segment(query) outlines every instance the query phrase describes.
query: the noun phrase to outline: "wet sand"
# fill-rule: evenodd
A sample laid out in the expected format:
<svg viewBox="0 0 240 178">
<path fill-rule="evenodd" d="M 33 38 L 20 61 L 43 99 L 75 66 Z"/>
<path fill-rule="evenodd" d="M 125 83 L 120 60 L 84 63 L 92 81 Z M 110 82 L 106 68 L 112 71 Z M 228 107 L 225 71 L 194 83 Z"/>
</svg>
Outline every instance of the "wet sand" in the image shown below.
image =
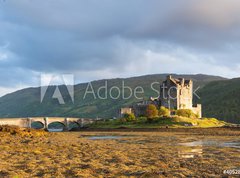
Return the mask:
<svg viewBox="0 0 240 178">
<path fill-rule="evenodd" d="M 51 133 L 41 136 L 30 136 L 30 137 L 0 133 L 1 138 L 0 143 L 1 154 L 0 171 L 0 177 L 79 177 L 179 177 L 220 177 L 229 175 L 223 173 L 224 170 L 240 170 L 240 129 L 214 128 L 216 129 L 164 129 L 156 131 L 123 130 L 113 131 L 91 131 L 73 132 Z"/>
</svg>

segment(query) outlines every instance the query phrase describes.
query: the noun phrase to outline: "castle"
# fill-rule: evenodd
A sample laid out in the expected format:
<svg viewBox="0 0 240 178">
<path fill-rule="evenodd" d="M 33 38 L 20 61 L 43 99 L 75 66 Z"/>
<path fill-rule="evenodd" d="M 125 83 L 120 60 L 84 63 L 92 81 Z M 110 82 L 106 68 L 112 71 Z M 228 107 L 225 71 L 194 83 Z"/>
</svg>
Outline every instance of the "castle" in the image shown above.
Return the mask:
<svg viewBox="0 0 240 178">
<path fill-rule="evenodd" d="M 169 75 L 165 81 L 164 81 L 160 87 L 159 105 L 168 108 L 172 110 L 186 109 L 190 109 L 191 110 L 201 118 L 202 117 L 201 104 L 197 104 L 196 106 L 193 106 L 193 84 L 192 80 L 186 80 L 183 78 L 176 79 Z"/>
<path fill-rule="evenodd" d="M 171 110 L 173 115 L 175 111 L 181 109 L 189 109 L 193 111 L 200 119 L 202 116 L 202 109 L 201 104 L 197 104 L 196 106 L 193 106 L 193 81 L 191 80 L 186 80 L 183 78 L 177 78 L 179 79 L 173 78 L 170 74 L 166 79 L 160 86 L 160 94 L 158 98 L 151 98 L 150 100 L 137 103 L 131 107 L 121 108 L 119 114 L 122 115 L 128 113 L 133 113 L 137 116 L 140 116 L 145 115 L 146 109 L 149 104 L 153 104 L 157 106 L 158 107 L 163 106 Z"/>
</svg>

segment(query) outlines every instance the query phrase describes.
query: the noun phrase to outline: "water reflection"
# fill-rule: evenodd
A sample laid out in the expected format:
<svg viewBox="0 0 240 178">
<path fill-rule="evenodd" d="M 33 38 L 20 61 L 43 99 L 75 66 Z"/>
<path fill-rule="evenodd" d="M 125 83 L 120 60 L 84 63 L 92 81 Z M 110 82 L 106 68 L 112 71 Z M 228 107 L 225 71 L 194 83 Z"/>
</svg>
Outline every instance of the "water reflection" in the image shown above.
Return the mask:
<svg viewBox="0 0 240 178">
<path fill-rule="evenodd" d="M 203 151 L 203 149 L 202 148 L 198 148 L 196 149 L 189 149 L 183 150 L 178 152 L 179 157 L 184 158 L 193 158 L 199 156 L 197 157 L 202 157 Z"/>
<path fill-rule="evenodd" d="M 225 147 L 236 148 L 240 149 L 240 142 L 224 142 L 209 140 L 198 140 L 200 141 L 195 141 L 183 143 L 179 143 L 178 145 L 184 146 L 187 148 L 178 152 L 178 156 L 182 158 L 189 158 L 202 157 L 203 155 L 203 151 L 204 147 L 210 146 L 221 147 Z M 193 148 L 196 147 L 198 148 Z"/>
<path fill-rule="evenodd" d="M 64 130 L 61 128 L 49 128 L 48 131 L 51 132 L 62 132 Z"/>
<path fill-rule="evenodd" d="M 240 150 L 240 142 L 225 142 L 221 144 L 223 147 L 228 147 L 235 148 L 239 148 Z"/>
<path fill-rule="evenodd" d="M 179 143 L 179 145 L 190 147 L 199 146 L 212 146 L 221 147 L 225 147 L 240 148 L 240 142 L 222 142 L 218 141 L 206 140 L 199 140 L 201 141 L 196 141 L 183 143 Z"/>
<path fill-rule="evenodd" d="M 115 139 L 119 139 L 124 137 L 122 136 L 91 136 L 87 138 L 90 140 L 104 140 Z"/>
</svg>

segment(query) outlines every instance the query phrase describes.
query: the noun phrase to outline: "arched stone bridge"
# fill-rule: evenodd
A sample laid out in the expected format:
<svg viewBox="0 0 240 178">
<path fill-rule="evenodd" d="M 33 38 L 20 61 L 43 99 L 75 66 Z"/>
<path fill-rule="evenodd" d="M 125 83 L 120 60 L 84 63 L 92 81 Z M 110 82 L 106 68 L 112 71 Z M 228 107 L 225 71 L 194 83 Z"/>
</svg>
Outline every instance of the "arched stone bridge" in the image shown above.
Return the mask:
<svg viewBox="0 0 240 178">
<path fill-rule="evenodd" d="M 27 118 L 0 118 L 0 125 L 11 125 L 18 126 L 24 128 L 31 128 L 33 123 L 40 123 L 44 129 L 48 129 L 48 126 L 52 123 L 60 123 L 63 125 L 63 129 L 65 130 L 69 130 L 70 129 L 69 125 L 72 123 L 77 124 L 79 128 L 81 128 L 85 126 L 87 124 L 93 123 L 94 121 L 94 119 L 82 118 L 72 118 L 54 117 L 31 117 Z"/>
</svg>

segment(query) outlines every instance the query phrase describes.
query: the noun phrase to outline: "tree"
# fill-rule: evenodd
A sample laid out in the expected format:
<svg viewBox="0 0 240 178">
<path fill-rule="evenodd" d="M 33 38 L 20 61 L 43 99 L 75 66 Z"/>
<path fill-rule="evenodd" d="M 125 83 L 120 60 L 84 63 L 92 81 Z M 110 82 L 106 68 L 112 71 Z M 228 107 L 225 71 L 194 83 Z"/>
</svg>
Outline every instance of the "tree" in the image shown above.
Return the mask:
<svg viewBox="0 0 240 178">
<path fill-rule="evenodd" d="M 148 104 L 146 111 L 146 115 L 148 119 L 149 120 L 153 120 L 153 119 L 158 117 L 158 111 L 155 105 L 151 104 L 149 106 Z"/>
<path fill-rule="evenodd" d="M 125 118 L 127 122 L 133 121 L 137 119 L 136 118 L 134 114 L 133 113 L 127 114 L 129 113 L 125 114 L 124 115 L 124 120 Z"/>
<path fill-rule="evenodd" d="M 166 107 L 161 106 L 158 113 L 160 117 L 166 117 L 170 116 L 170 112 L 169 109 L 165 108 Z"/>
</svg>

